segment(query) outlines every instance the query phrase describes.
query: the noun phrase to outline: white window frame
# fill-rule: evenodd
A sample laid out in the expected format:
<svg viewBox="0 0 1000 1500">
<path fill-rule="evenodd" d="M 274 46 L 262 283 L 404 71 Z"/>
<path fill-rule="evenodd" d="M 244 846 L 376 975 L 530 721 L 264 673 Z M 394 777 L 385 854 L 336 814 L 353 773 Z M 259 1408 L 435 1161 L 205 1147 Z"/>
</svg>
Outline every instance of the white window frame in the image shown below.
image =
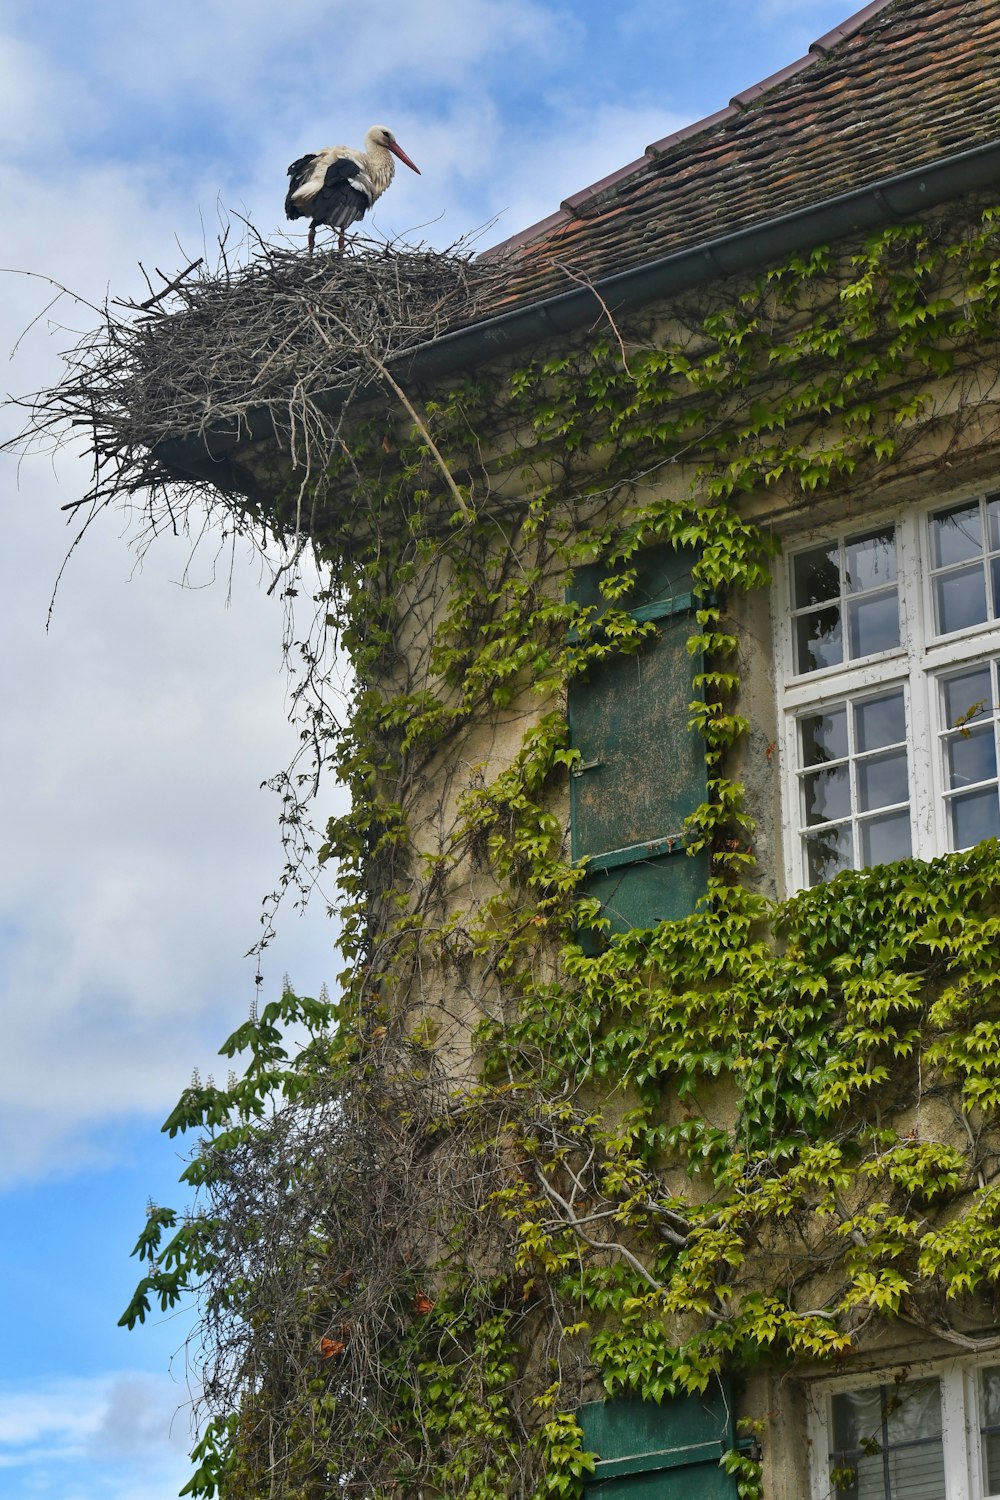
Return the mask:
<svg viewBox="0 0 1000 1500">
<path fill-rule="evenodd" d="M 923 1361 L 864 1371 L 812 1383 L 808 1390 L 807 1413 L 810 1466 L 809 1500 L 843 1500 L 843 1495 L 830 1487 L 829 1473 L 831 1396 L 876 1385 L 892 1385 L 900 1378 L 910 1381 L 937 1377 L 941 1386 L 942 1412 L 942 1439 L 947 1500 L 1000 1500 L 1000 1491 L 985 1492 L 982 1465 L 979 1370 L 1000 1365 L 1000 1349 L 992 1353 L 943 1361 Z"/>
<path fill-rule="evenodd" d="M 778 672 L 779 743 L 782 772 L 782 831 L 787 889 L 796 890 L 809 886 L 801 829 L 798 722 L 808 711 L 897 684 L 904 688 L 907 716 L 912 857 L 933 858 L 950 848 L 942 757 L 939 752 L 941 731 L 939 678 L 946 670 L 1000 656 L 1000 617 L 935 638 L 930 560 L 930 515 L 999 490 L 1000 482 L 939 495 L 921 504 L 853 516 L 786 541 L 774 591 Z M 847 536 L 865 534 L 891 522 L 896 532 L 900 644 L 886 651 L 805 673 L 795 673 L 792 559 L 797 554 Z"/>
</svg>

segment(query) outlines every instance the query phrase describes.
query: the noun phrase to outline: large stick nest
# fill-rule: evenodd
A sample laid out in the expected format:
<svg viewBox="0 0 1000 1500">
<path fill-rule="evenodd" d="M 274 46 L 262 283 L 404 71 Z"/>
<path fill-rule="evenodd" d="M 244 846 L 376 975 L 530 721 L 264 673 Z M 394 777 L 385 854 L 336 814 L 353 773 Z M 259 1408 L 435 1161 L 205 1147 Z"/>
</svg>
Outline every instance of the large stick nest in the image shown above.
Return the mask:
<svg viewBox="0 0 1000 1500">
<path fill-rule="evenodd" d="M 441 333 L 474 321 L 496 306 L 509 273 L 504 263 L 473 261 L 467 251 L 403 247 L 355 238 L 347 254 L 306 255 L 260 242 L 240 264 L 231 264 L 223 241 L 214 270 L 199 260 L 165 284 L 145 301 L 107 302 L 100 324 L 65 353 L 66 374 L 56 386 L 25 399 L 29 419 L 21 440 L 63 442 L 68 433 L 87 432 L 94 465 L 93 486 L 73 505 L 93 508 L 148 490 L 150 520 L 178 501 L 178 473 L 177 451 L 217 455 L 254 439 L 274 437 L 306 481 L 318 475 L 337 442 L 344 411 L 351 401 L 377 387 L 392 391 L 386 367 Z M 222 474 L 207 477 L 209 489 L 226 488 Z M 195 478 L 194 488 L 204 502 L 207 487 Z"/>
</svg>

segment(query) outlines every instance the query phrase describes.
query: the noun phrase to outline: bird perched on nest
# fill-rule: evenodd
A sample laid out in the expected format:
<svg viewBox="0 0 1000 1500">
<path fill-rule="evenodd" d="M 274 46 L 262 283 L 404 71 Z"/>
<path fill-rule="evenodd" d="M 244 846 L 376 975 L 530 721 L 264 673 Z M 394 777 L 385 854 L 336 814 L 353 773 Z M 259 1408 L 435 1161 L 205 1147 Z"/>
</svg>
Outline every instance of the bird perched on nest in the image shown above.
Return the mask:
<svg viewBox="0 0 1000 1500">
<path fill-rule="evenodd" d="M 294 161 L 287 170 L 291 181 L 285 201 L 286 216 L 292 220 L 304 217 L 311 218 L 307 250 L 312 256 L 317 226 L 326 225 L 339 231 L 339 251 L 344 249 L 346 228 L 359 221 L 389 186 L 394 176 L 394 156 L 420 175 L 419 170 L 398 144 L 392 131 L 385 126 L 373 126 L 366 134 L 364 152 L 344 146 L 329 147 Z"/>
</svg>

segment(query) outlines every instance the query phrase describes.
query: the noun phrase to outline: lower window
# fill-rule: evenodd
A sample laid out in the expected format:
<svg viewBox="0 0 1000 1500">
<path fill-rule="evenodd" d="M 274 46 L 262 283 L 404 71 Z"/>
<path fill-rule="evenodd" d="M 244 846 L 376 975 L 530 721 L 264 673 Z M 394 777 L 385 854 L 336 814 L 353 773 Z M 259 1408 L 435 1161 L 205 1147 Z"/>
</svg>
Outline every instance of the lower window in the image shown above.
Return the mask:
<svg viewBox="0 0 1000 1500">
<path fill-rule="evenodd" d="M 901 686 L 879 694 L 847 698 L 798 719 L 800 759 L 799 777 L 803 843 L 809 885 L 828 879 L 843 869 L 880 864 L 911 855 L 911 821 L 905 692 Z"/>
<path fill-rule="evenodd" d="M 994 660 L 974 664 L 941 676 L 939 689 L 941 697 L 940 715 L 944 788 L 950 848 L 964 849 L 983 838 L 1000 836 L 1000 806 L 996 741 L 1000 695 L 997 680 L 998 662 Z"/>
<path fill-rule="evenodd" d="M 814 1403 L 812 1500 L 1000 1500 L 1000 1363 L 974 1365 L 955 1361 L 942 1368 L 888 1372 L 868 1383 L 837 1382 L 816 1392 Z"/>
</svg>

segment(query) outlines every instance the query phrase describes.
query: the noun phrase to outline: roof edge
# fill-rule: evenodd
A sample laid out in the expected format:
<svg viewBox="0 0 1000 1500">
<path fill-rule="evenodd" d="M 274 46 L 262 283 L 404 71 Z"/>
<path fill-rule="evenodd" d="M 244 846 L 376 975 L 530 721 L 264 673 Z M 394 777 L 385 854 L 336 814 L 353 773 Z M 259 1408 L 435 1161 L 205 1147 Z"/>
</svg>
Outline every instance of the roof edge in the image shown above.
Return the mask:
<svg viewBox="0 0 1000 1500">
<path fill-rule="evenodd" d="M 836 26 L 812 43 L 808 49 L 809 53 L 825 55 L 832 51 L 835 46 L 852 35 L 863 26 L 865 22 L 887 6 L 893 0 L 871 0 L 871 2 Z"/>
<path fill-rule="evenodd" d="M 614 313 L 727 276 L 758 269 L 805 248 L 854 233 L 870 232 L 912 217 L 915 213 L 1000 182 L 1000 143 L 999 139 L 772 218 L 601 279 L 588 286 L 580 286 L 440 336 L 418 348 L 401 362 L 413 373 L 439 375 L 548 336 L 579 329 L 607 309 Z M 471 357 L 452 357 L 465 346 Z M 482 346 L 476 355 L 471 354 L 475 344 Z"/>
</svg>

